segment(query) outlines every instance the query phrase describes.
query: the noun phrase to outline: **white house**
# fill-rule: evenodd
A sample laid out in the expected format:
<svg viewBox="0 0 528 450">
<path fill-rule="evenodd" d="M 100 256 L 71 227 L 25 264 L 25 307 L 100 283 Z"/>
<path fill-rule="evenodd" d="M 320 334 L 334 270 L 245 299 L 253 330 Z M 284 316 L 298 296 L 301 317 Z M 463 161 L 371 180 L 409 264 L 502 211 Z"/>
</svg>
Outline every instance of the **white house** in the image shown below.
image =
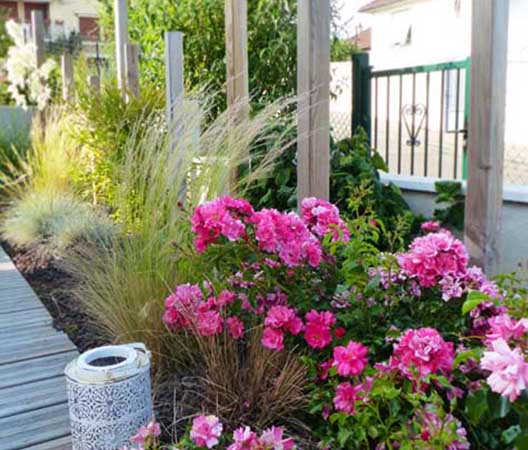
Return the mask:
<svg viewBox="0 0 528 450">
<path fill-rule="evenodd" d="M 0 7 L 8 17 L 24 22 L 29 23 L 33 9 L 42 11 L 50 34 L 52 39 L 57 39 L 63 37 L 67 37 L 73 33 L 78 34 L 83 38 L 87 40 L 96 40 L 99 38 L 98 15 L 98 4 L 97 0 L 38 0 L 26 1 L 22 0 L 12 1 L 8 1 L 0 0 Z"/>
<path fill-rule="evenodd" d="M 374 71 L 386 70 L 467 60 L 471 52 L 471 17 L 472 0 L 365 0 L 357 13 L 369 15 L 369 24 L 372 28 L 370 63 Z M 509 184 L 528 184 L 528 133 L 525 108 L 528 103 L 528 89 L 525 84 L 528 77 L 528 0 L 510 0 L 506 126 L 505 182 Z M 439 72 L 430 75 L 429 139 L 435 146 L 440 131 L 438 123 L 441 115 L 446 157 L 451 158 L 454 144 L 454 118 L 459 115 L 458 129 L 463 129 L 465 71 L 461 71 L 459 101 L 457 105 L 456 94 L 457 72 L 449 70 L 445 72 L 445 80 L 442 88 Z M 391 120 L 402 114 L 395 99 L 398 95 L 398 76 L 380 80 L 377 86 L 372 85 L 373 97 L 375 89 L 378 88 L 378 105 L 372 104 L 372 113 L 377 107 L 378 149 L 383 156 L 385 142 L 390 142 L 391 170 L 395 171 L 395 157 L 392 144 L 398 133 L 392 125 L 385 127 L 388 110 Z M 412 104 L 412 76 L 403 76 L 403 104 Z M 416 103 L 425 104 L 425 77 L 416 76 Z M 422 167 L 424 155 L 420 151 L 423 147 L 423 128 L 420 138 L 422 146 L 416 149 L 417 167 Z M 445 177 L 462 178 L 462 153 L 459 149 L 457 174 Z M 401 173 L 409 175 L 408 168 L 404 162 Z M 405 159 L 409 156 L 404 140 L 403 150 Z M 386 92 L 390 92 L 390 102 L 386 101 Z M 424 175 L 416 170 L 414 175 Z M 431 172 L 436 172 L 436 165 Z"/>
</svg>

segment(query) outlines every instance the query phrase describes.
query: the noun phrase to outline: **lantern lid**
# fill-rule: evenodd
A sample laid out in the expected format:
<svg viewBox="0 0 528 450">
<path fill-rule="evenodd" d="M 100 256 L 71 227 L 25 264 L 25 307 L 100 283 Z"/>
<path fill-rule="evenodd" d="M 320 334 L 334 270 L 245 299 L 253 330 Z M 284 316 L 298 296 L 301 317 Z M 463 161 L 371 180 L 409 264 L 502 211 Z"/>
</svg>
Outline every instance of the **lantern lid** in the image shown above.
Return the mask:
<svg viewBox="0 0 528 450">
<path fill-rule="evenodd" d="M 75 382 L 83 384 L 104 384 L 119 381 L 134 376 L 143 371 L 150 369 L 150 353 L 142 343 L 130 343 L 132 344 L 115 345 L 111 345 L 94 348 L 83 353 L 66 366 L 65 373 L 68 378 Z"/>
</svg>

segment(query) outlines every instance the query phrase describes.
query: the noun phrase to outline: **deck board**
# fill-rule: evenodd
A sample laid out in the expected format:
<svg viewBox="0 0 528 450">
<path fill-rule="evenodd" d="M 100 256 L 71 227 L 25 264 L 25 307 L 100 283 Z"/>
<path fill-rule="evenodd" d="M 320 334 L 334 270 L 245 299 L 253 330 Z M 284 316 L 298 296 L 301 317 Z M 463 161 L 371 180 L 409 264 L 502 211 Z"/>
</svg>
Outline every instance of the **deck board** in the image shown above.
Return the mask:
<svg viewBox="0 0 528 450">
<path fill-rule="evenodd" d="M 66 384 L 64 376 L 64 366 L 78 355 L 77 349 L 65 334 L 52 328 L 53 320 L 36 295 L 2 249 L 0 247 L 0 340 L 2 344 L 0 348 L 0 450 L 71 450 L 71 444 L 69 418 L 66 396 Z"/>
</svg>

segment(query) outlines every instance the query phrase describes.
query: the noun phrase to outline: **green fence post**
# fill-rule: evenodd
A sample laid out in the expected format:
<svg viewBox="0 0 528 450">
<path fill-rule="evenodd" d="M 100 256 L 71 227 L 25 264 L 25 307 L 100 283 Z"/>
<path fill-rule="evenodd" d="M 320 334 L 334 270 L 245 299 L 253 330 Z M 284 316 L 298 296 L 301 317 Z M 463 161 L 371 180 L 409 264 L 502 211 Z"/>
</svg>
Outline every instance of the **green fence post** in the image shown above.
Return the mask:
<svg viewBox="0 0 528 450">
<path fill-rule="evenodd" d="M 369 63 L 369 53 L 354 53 L 352 56 L 352 119 L 351 130 L 353 135 L 359 125 L 365 130 L 370 142 L 371 132 L 371 104 L 370 77 L 371 69 Z"/>
<path fill-rule="evenodd" d="M 468 165 L 468 157 L 467 150 L 468 134 L 470 114 L 471 82 L 471 60 L 469 57 L 466 61 L 465 70 L 465 87 L 464 110 L 464 146 L 463 150 L 462 171 L 462 179 L 467 181 Z"/>
</svg>

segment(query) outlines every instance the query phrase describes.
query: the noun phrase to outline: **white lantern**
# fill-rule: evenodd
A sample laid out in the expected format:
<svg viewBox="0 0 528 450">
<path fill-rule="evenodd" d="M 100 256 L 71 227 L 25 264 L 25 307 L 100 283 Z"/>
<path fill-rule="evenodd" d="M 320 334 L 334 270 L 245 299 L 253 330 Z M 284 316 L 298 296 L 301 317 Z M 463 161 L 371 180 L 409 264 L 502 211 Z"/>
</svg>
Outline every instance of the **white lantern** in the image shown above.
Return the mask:
<svg viewBox="0 0 528 450">
<path fill-rule="evenodd" d="M 151 384 L 150 379 L 150 353 L 143 344 L 134 343 L 125 345 L 105 346 L 93 349 L 84 353 L 68 364 L 65 370 L 68 394 L 73 450 L 117 450 L 129 443 L 129 439 L 142 426 L 146 425 L 152 418 Z"/>
</svg>

